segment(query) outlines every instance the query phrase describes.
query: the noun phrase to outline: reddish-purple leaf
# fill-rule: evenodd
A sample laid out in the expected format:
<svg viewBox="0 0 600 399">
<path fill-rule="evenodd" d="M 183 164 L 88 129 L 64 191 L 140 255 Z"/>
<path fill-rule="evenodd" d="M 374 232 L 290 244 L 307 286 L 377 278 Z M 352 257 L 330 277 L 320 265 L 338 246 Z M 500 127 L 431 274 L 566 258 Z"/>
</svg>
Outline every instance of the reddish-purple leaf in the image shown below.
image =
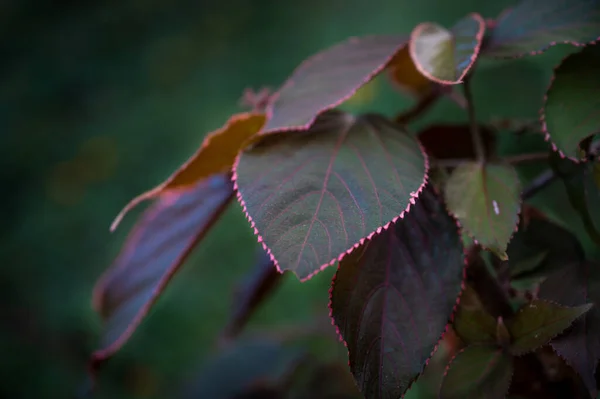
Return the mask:
<svg viewBox="0 0 600 399">
<path fill-rule="evenodd" d="M 547 91 L 541 114 L 543 129 L 546 134 L 546 140 L 551 142 L 554 150 L 576 162 L 580 160 L 581 156 L 580 144 L 584 139 L 600 132 L 600 79 L 600 45 L 595 45 L 584 48 L 579 52 L 568 56 L 555 68 L 552 82 Z M 600 36 L 600 25 L 598 29 Z"/>
<path fill-rule="evenodd" d="M 503 58 L 511 58 L 539 54 L 555 44 L 564 43 L 579 46 L 594 42 L 600 38 L 600 1 L 596 0 L 523 0 L 515 7 L 505 11 L 496 21 L 482 50 L 482 55 Z"/>
<path fill-rule="evenodd" d="M 429 189 L 425 189 L 420 195 L 411 211 L 384 231 L 343 259 L 333 280 L 330 296 L 331 315 L 348 348 L 351 370 L 363 394 L 369 398 L 400 398 L 421 372 L 437 345 L 452 315 L 462 284 L 465 264 L 462 244 L 456 222 L 446 211 L 441 199 Z"/>
<path fill-rule="evenodd" d="M 352 38 L 345 42 L 336 45 L 311 57 L 298 67 L 275 95 L 274 100 L 269 106 L 267 110 L 270 117 L 262 133 L 263 134 L 286 130 L 307 129 L 321 112 L 335 107 L 348 99 L 362 86 L 383 70 L 397 52 L 405 46 L 407 39 L 403 36 L 369 36 L 360 38 Z"/>
<path fill-rule="evenodd" d="M 292 270 L 301 280 L 305 280 L 336 261 L 406 212 L 425 183 L 427 168 L 426 158 L 417 140 L 400 126 L 376 115 L 355 116 L 334 110 L 321 115 L 309 131 L 297 131 L 293 134 L 277 134 L 265 139 L 257 146 L 241 154 L 234 168 L 234 177 L 239 199 L 259 239 L 280 270 Z"/>
<path fill-rule="evenodd" d="M 575 306 L 590 303 L 594 304 L 591 310 L 583 317 L 575 322 L 570 330 L 551 341 L 551 345 L 558 354 L 572 367 L 579 373 L 590 392 L 591 397 L 595 398 L 598 393 L 595 376 L 597 365 L 600 358 L 600 264 L 583 262 L 579 265 L 572 265 L 550 275 L 540 286 L 539 297 L 551 300 L 566 306 Z"/>
<path fill-rule="evenodd" d="M 418 137 L 425 149 L 427 153 L 435 159 L 454 159 L 465 158 L 476 159 L 476 153 L 473 144 L 470 128 L 468 124 L 436 124 L 428 126 L 418 133 Z M 490 129 L 484 126 L 480 126 L 480 133 L 485 148 L 486 154 L 491 155 L 494 149 L 496 140 L 494 132 Z"/>
<path fill-rule="evenodd" d="M 126 241 L 121 253 L 113 265 L 103 276 L 94 289 L 94 306 L 106 322 L 99 349 L 93 355 L 93 362 L 99 362 L 111 356 L 127 341 L 196 244 L 203 238 L 229 203 L 233 196 L 232 185 L 227 175 L 216 175 L 202 182 L 195 188 L 176 194 L 167 194 L 159 197 L 156 203 L 144 213 L 133 229 Z"/>
<path fill-rule="evenodd" d="M 512 356 L 497 347 L 489 345 L 471 345 L 460 351 L 451 361 L 448 365 L 440 388 L 439 399 L 477 399 L 481 398 L 492 399 L 504 399 L 511 383 L 513 371 L 513 363 Z"/>
<path fill-rule="evenodd" d="M 486 26 L 482 17 L 478 14 L 473 13 L 459 21 L 456 25 L 449 30 L 435 23 L 425 22 L 416 26 L 412 32 L 409 46 L 410 54 L 418 70 L 429 79 L 440 84 L 456 84 L 461 83 L 475 62 L 477 58 L 482 42 Z"/>
</svg>

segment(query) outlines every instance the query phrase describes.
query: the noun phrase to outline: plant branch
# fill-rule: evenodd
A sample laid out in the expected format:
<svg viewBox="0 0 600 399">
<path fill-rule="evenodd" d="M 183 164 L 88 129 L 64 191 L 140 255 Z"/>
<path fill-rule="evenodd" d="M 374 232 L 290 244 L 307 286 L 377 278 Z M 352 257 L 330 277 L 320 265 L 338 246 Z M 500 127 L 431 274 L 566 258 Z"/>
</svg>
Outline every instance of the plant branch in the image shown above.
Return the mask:
<svg viewBox="0 0 600 399">
<path fill-rule="evenodd" d="M 479 130 L 479 125 L 476 119 L 473 98 L 470 83 L 470 77 L 467 77 L 464 82 L 463 87 L 464 92 L 467 103 L 467 110 L 469 119 L 470 127 L 471 134 L 477 158 L 477 160 L 482 164 L 485 160 L 485 151 L 482 139 Z"/>
<path fill-rule="evenodd" d="M 535 178 L 533 180 L 522 192 L 522 199 L 524 200 L 528 199 L 532 197 L 540 191 L 550 185 L 558 177 L 552 169 L 547 169 Z"/>
<path fill-rule="evenodd" d="M 502 161 L 512 164 L 516 164 L 520 163 L 533 161 L 544 160 L 548 159 L 550 153 L 545 152 L 541 153 L 528 153 L 509 156 L 501 158 Z M 432 162 L 435 166 L 444 167 L 456 167 L 464 163 L 469 162 L 473 162 L 473 159 L 463 158 L 459 158 L 455 159 L 441 159 L 433 160 Z"/>
<path fill-rule="evenodd" d="M 395 122 L 401 124 L 407 124 L 413 121 L 426 112 L 438 101 L 441 96 L 441 92 L 438 90 L 434 90 L 422 98 L 411 108 L 406 111 L 399 114 L 394 118 Z"/>
</svg>

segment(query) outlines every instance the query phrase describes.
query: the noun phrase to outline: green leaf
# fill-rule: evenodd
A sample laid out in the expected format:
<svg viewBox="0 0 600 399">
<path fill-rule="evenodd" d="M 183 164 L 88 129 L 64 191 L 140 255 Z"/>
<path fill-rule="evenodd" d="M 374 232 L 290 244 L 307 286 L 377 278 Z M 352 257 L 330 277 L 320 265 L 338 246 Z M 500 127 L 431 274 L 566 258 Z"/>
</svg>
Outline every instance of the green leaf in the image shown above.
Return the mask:
<svg viewBox="0 0 600 399">
<path fill-rule="evenodd" d="M 454 27 L 449 30 L 435 23 L 425 22 L 418 25 L 412 30 L 409 46 L 410 54 L 417 69 L 425 76 L 435 82 L 443 84 L 456 84 L 461 83 L 475 62 L 479 52 L 485 30 L 485 22 L 479 14 L 472 13 L 458 22 Z"/>
<path fill-rule="evenodd" d="M 600 188 L 597 184 L 595 178 L 595 169 L 599 163 L 593 162 L 588 162 L 577 164 L 567 159 L 560 159 L 557 155 L 551 159 L 551 164 L 557 174 L 561 179 L 566 189 L 570 203 L 579 215 L 588 234 L 599 246 L 600 244 Z"/>
<path fill-rule="evenodd" d="M 581 262 L 585 257 L 584 249 L 574 235 L 564 228 L 546 219 L 533 217 L 526 221 L 523 221 L 510 243 L 507 250 L 512 278 L 533 278 L 542 277 L 567 265 Z M 534 264 L 543 254 L 547 254 L 536 267 L 528 270 L 527 263 Z"/>
<path fill-rule="evenodd" d="M 264 129 L 263 134 L 286 130 L 307 129 L 313 122 L 318 114 L 334 108 L 349 98 L 361 87 L 382 71 L 398 51 L 406 45 L 407 39 L 402 36 L 369 36 L 360 38 L 352 38 L 345 42 L 336 45 L 313 56 L 300 65 L 283 85 L 275 95 L 275 100 L 268 106 L 267 111 L 270 117 Z"/>
<path fill-rule="evenodd" d="M 464 290 L 460 298 L 460 302 L 453 324 L 454 329 L 456 333 L 466 344 L 483 343 L 496 343 L 496 321 L 485 309 L 474 289 L 469 284 Z"/>
<path fill-rule="evenodd" d="M 280 270 L 292 270 L 301 280 L 305 280 L 336 261 L 406 212 L 424 185 L 427 170 L 426 159 L 416 139 L 404 131 L 402 127 L 376 115 L 355 116 L 338 111 L 330 111 L 320 116 L 310 130 L 274 135 L 252 149 L 241 154 L 235 167 L 235 181 L 239 198 L 256 233 Z"/>
<path fill-rule="evenodd" d="M 511 347 L 511 354 L 520 355 L 532 351 L 548 343 L 551 339 L 570 327 L 573 322 L 591 309 L 592 305 L 588 304 L 575 307 L 566 307 L 549 301 L 541 300 L 535 300 L 523 306 L 507 324 L 510 333 L 513 340 Z"/>
<path fill-rule="evenodd" d="M 214 399 L 230 399 L 251 391 L 258 386 L 262 386 L 266 388 L 275 388 L 290 370 L 294 369 L 303 356 L 302 352 L 295 348 L 276 341 L 259 338 L 257 339 L 238 341 L 210 358 L 207 363 L 198 372 L 194 379 L 184 383 L 178 398 L 185 399 L 207 398 Z"/>
<path fill-rule="evenodd" d="M 581 45 L 596 41 L 600 36 L 600 3 L 596 0 L 524 0 L 512 9 L 508 9 L 498 18 L 490 32 L 482 51 L 483 55 L 501 58 L 508 58 L 539 54 L 555 44 L 564 43 L 575 45 Z"/>
<path fill-rule="evenodd" d="M 446 184 L 445 194 L 448 207 L 461 224 L 481 245 L 498 253 L 504 253 L 517 224 L 520 207 L 520 182 L 514 167 L 507 164 L 489 163 L 484 166 L 476 162 L 462 164 L 455 169 Z"/>
<path fill-rule="evenodd" d="M 472 345 L 463 349 L 452 359 L 447 368 L 440 390 L 439 399 L 503 399 L 508 391 L 512 377 L 513 370 L 512 357 L 496 346 Z"/>
<path fill-rule="evenodd" d="M 457 227 L 453 218 L 447 214 L 441 200 L 428 188 L 422 192 L 412 210 L 381 233 L 343 259 L 332 283 L 330 308 L 333 320 L 345 342 L 349 352 L 351 370 L 364 396 L 370 398 L 400 398 L 424 368 L 445 329 L 456 303 L 463 279 L 464 261 L 463 249 Z"/>
<path fill-rule="evenodd" d="M 582 262 L 581 264 L 564 268 L 550 275 L 540 286 L 539 297 L 559 303 L 566 306 L 576 306 L 591 302 L 595 306 L 583 317 L 577 320 L 567 333 L 561 335 L 551 341 L 551 346 L 573 369 L 577 371 L 588 388 L 592 397 L 596 397 L 597 393 L 595 374 L 600 355 L 600 264 L 588 262 Z"/>
<path fill-rule="evenodd" d="M 111 268 L 107 270 L 94 289 L 94 307 L 101 315 L 105 323 L 100 345 L 101 349 L 97 350 L 92 356 L 95 363 L 103 361 L 113 355 L 130 337 L 188 256 L 190 252 L 207 233 L 233 198 L 232 185 L 228 175 L 217 175 L 202 182 L 192 189 L 175 194 L 162 195 L 152 207 L 146 210 L 129 235 L 119 256 Z"/>
<path fill-rule="evenodd" d="M 551 141 L 554 149 L 570 159 L 577 160 L 581 159 L 579 146 L 580 142 L 593 134 L 600 133 L 600 80 L 600 44 L 584 47 L 580 52 L 567 56 L 555 70 L 552 83 L 547 91 L 542 113 L 543 128 L 546 133 L 546 140 Z M 600 20 L 597 33 L 600 37 Z"/>
</svg>

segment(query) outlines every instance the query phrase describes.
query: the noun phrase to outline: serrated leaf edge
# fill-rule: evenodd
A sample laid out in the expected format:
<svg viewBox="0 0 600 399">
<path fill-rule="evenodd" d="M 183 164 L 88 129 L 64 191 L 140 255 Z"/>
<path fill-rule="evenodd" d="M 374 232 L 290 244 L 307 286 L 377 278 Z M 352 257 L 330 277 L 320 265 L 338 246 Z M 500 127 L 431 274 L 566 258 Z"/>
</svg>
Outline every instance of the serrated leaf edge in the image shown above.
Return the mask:
<svg viewBox="0 0 600 399">
<path fill-rule="evenodd" d="M 306 123 L 302 125 L 295 125 L 277 128 L 266 129 L 258 133 L 258 135 L 266 135 L 296 130 L 307 130 L 312 126 L 317 117 L 326 111 L 333 109 L 352 97 L 358 90 L 382 72 L 389 64 L 395 56 L 401 50 L 408 44 L 408 40 L 405 38 L 403 43 L 399 44 L 395 51 L 388 56 L 387 60 L 365 77 L 357 86 L 335 102 L 330 104 L 322 109 L 317 113 Z M 295 76 L 309 65 L 321 58 L 323 54 L 335 47 L 348 43 L 359 41 L 364 38 L 375 37 L 379 35 L 369 35 L 360 37 L 356 36 L 351 37 L 344 41 L 332 45 L 320 51 L 305 59 L 301 64 L 296 67 L 282 85 L 272 96 L 266 108 L 267 121 L 265 124 L 265 129 L 268 125 L 268 121 L 272 119 L 274 112 L 275 105 L 280 95 L 282 90 L 295 85 Z"/>
<path fill-rule="evenodd" d="M 460 244 L 463 249 L 463 258 L 464 263 L 463 270 L 463 276 L 461 282 L 461 288 L 456 298 L 456 301 L 444 329 L 438 339 L 428 358 L 424 363 L 419 373 L 409 383 L 405 392 L 401 395 L 400 399 L 404 398 L 405 396 L 423 373 L 433 356 L 437 351 L 443 339 L 448 332 L 452 325 L 461 299 L 466 287 L 466 283 L 468 262 L 468 248 L 464 247 L 461 240 Z M 339 341 L 348 349 L 348 345 L 342 335 L 333 315 L 333 291 L 340 266 L 338 263 L 338 268 L 333 276 L 329 290 L 329 295 L 328 308 L 332 326 L 334 326 Z M 441 193 L 436 193 L 442 200 L 443 207 L 450 217 L 454 220 L 457 225 L 457 233 L 460 238 L 460 227 L 456 219 L 452 214 L 448 212 L 445 202 Z M 348 358 L 348 366 L 351 367 L 350 361 Z M 356 383 L 356 381 L 353 377 L 356 386 L 360 389 Z"/>
<path fill-rule="evenodd" d="M 486 29 L 486 22 L 480 14 L 476 13 L 471 13 L 463 18 L 473 17 L 479 24 L 479 29 L 475 37 L 478 43 L 473 52 L 469 65 L 463 70 L 461 75 L 454 81 L 447 81 L 436 77 L 432 75 L 422 67 L 422 65 L 416 61 L 417 59 L 415 52 L 414 38 L 420 34 L 424 27 L 431 25 L 437 25 L 441 27 L 441 25 L 430 22 L 422 22 L 415 27 L 411 33 L 409 43 L 409 52 L 415 66 L 419 72 L 432 81 L 444 85 L 454 85 L 463 83 L 463 80 L 475 63 L 481 50 Z M 451 27 L 448 31 L 453 34 Z"/>
<path fill-rule="evenodd" d="M 327 263 L 323 264 L 316 270 L 303 278 L 298 277 L 301 282 L 305 282 L 309 280 L 321 271 L 332 265 L 336 262 L 338 262 L 376 235 L 388 229 L 396 220 L 401 219 L 410 211 L 411 206 L 415 204 L 415 199 L 417 199 L 428 182 L 429 177 L 428 175 L 430 167 L 428 156 L 424 148 L 419 140 L 415 138 L 423 155 L 425 167 L 424 172 L 423 182 L 414 194 L 412 194 L 406 207 L 400 214 L 382 226 L 381 226 L 366 236 L 362 238 L 348 249 L 337 256 Z M 233 167 L 232 179 L 238 202 L 241 206 L 244 214 L 259 242 L 267 253 L 279 272 L 283 274 L 284 270 L 280 267 L 279 263 L 269 248 L 264 241 L 256 226 L 255 222 L 249 214 L 244 200 L 239 190 L 237 182 L 238 178 L 237 173 L 238 166 L 243 152 L 239 152 Z M 298 276 L 296 272 L 292 270 L 292 273 Z"/>
<path fill-rule="evenodd" d="M 539 118 L 541 125 L 542 132 L 544 135 L 544 140 L 550 144 L 553 151 L 558 153 L 561 158 L 566 158 L 578 164 L 587 162 L 588 161 L 587 157 L 582 159 L 568 156 L 561 150 L 557 146 L 552 140 L 550 132 L 548 130 L 546 119 L 545 109 L 548 101 L 549 94 L 553 87 L 557 72 L 567 59 L 578 54 L 579 53 L 571 53 L 564 57 L 558 64 L 554 66 L 551 78 L 544 95 L 543 104 L 539 112 Z M 584 48 L 589 45 L 600 45 L 598 41 L 600 37 L 597 40 L 586 44 L 577 45 L 575 46 Z"/>
<path fill-rule="evenodd" d="M 569 328 L 570 328 L 572 324 L 553 336 L 545 343 L 533 348 L 527 350 L 521 351 L 514 351 L 512 348 L 512 343 L 510 349 L 510 353 L 515 356 L 520 356 L 525 354 L 530 353 L 548 344 L 551 344 L 551 341 L 563 333 Z M 538 299 L 535 301 L 549 303 L 558 307 L 565 308 L 575 308 L 584 306 L 588 305 L 592 305 L 585 312 L 573 319 L 573 323 L 582 317 L 586 315 L 589 310 L 593 307 L 593 304 L 588 303 L 580 305 L 574 306 L 566 306 L 554 301 L 546 299 Z M 521 310 L 522 312 L 522 308 L 515 313 L 515 318 Z"/>
<path fill-rule="evenodd" d="M 229 195 L 215 211 L 213 215 L 206 225 L 202 232 L 192 239 L 190 244 L 170 266 L 160 279 L 153 291 L 151 296 L 136 313 L 124 331 L 109 345 L 92 353 L 91 358 L 92 369 L 115 354 L 130 338 L 154 305 L 163 291 L 184 263 L 186 259 L 199 242 L 203 239 L 230 204 L 234 197 L 233 190 Z M 96 312 L 101 313 L 102 299 L 105 292 L 108 277 L 112 274 L 115 268 L 110 266 L 102 275 L 93 288 L 92 299 L 92 307 Z M 157 203 L 147 211 L 149 220 L 154 219 L 158 212 L 169 204 Z M 131 239 L 139 242 L 139 232 L 134 229 L 129 234 Z M 113 266 L 117 265 L 118 259 L 113 264 Z M 173 196 L 177 194 L 171 194 L 167 196 Z M 121 255 L 128 255 L 126 252 Z"/>
<path fill-rule="evenodd" d="M 552 341 L 555 337 L 549 342 L 549 345 L 552 349 L 555 354 L 559 357 L 581 378 L 582 378 L 581 374 L 579 372 L 567 358 L 554 346 L 553 341 Z M 596 362 L 592 371 L 592 375 L 595 375 L 597 371 L 598 367 L 598 362 Z M 595 398 L 598 394 L 598 388 L 596 388 L 594 392 L 590 392 L 591 396 L 591 398 Z M 586 390 L 588 388 L 584 382 L 584 386 L 586 386 Z"/>
</svg>

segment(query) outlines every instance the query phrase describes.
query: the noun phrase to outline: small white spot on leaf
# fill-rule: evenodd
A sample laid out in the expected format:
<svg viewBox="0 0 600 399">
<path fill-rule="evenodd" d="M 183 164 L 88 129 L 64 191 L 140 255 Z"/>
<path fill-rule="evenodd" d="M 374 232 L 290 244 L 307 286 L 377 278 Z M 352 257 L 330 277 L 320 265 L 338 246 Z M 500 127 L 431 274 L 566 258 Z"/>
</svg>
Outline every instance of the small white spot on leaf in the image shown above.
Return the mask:
<svg viewBox="0 0 600 399">
<path fill-rule="evenodd" d="M 497 200 L 493 200 L 492 202 L 494 209 L 495 214 L 498 215 L 499 215 L 500 212 L 499 207 L 496 201 Z"/>
</svg>

